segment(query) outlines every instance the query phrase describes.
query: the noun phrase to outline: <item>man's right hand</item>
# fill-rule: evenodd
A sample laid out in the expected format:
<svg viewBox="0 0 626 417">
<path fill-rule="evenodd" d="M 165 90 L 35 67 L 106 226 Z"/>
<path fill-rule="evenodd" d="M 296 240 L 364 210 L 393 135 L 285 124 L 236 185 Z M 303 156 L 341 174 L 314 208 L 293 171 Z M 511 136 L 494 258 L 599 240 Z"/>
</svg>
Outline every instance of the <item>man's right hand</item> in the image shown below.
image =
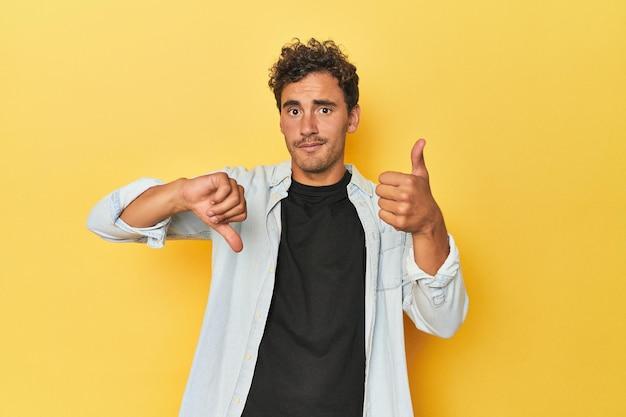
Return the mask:
<svg viewBox="0 0 626 417">
<path fill-rule="evenodd" d="M 243 187 L 223 172 L 213 173 L 190 179 L 183 179 L 180 190 L 180 200 L 183 205 L 178 211 L 192 211 L 196 216 L 223 236 L 235 252 L 240 252 L 243 248 L 242 240 L 236 231 L 230 226 L 229 222 L 240 222 L 245 220 L 247 216 L 247 210 Z"/>
<path fill-rule="evenodd" d="M 219 172 L 188 179 L 184 178 L 165 184 L 149 188 L 126 207 L 120 216 L 122 220 L 131 226 L 140 228 L 150 227 L 175 214 L 188 211 L 193 212 L 197 217 L 224 237 L 234 251 L 239 252 L 244 248 L 241 238 L 229 223 L 244 221 L 247 216 L 247 210 L 243 187 L 223 172 Z"/>
</svg>

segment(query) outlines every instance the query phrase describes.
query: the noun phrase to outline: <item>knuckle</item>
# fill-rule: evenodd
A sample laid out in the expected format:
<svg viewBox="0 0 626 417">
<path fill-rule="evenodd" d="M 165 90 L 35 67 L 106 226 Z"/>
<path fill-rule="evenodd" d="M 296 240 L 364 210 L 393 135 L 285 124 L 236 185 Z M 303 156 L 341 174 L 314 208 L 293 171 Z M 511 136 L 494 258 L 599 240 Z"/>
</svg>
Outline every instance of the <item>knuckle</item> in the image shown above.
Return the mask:
<svg viewBox="0 0 626 417">
<path fill-rule="evenodd" d="M 397 206 L 396 211 L 397 215 L 402 216 L 404 216 L 403 217 L 407 215 L 409 211 L 409 207 L 408 206 L 404 204 L 401 204 Z"/>
<path fill-rule="evenodd" d="M 410 200 L 411 197 L 411 193 L 407 191 L 401 191 L 398 196 L 398 199 L 401 201 L 406 201 Z"/>
</svg>

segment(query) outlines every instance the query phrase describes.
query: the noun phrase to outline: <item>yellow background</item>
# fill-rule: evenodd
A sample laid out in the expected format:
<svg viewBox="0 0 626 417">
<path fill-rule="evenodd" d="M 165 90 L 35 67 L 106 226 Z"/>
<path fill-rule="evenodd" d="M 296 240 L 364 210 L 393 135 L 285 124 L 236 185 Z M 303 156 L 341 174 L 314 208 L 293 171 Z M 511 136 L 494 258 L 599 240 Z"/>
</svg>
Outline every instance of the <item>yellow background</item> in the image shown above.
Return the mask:
<svg viewBox="0 0 626 417">
<path fill-rule="evenodd" d="M 210 242 L 171 242 L 161 251 L 138 245 L 113 245 L 97 239 L 83 225 L 90 207 L 108 191 L 144 175 L 169 180 L 235 164 L 250 166 L 287 159 L 273 98 L 266 85 L 267 71 L 282 45 L 294 37 L 332 37 L 345 46 L 361 77 L 362 125 L 349 139 L 348 158 L 373 180 L 383 170 L 410 170 L 409 150 L 416 138 L 427 137 L 426 157 L 435 193 L 460 248 L 471 304 L 467 322 L 452 340 L 440 340 L 407 328 L 407 356 L 417 417 L 626 416 L 626 316 L 624 307 L 626 292 L 626 3 L 622 0 L 581 1 L 531 0 L 372 1 L 262 2 L 250 0 L 235 2 L 134 0 L 70 1 L 3 0 L 0 4 L 0 219 L 0 417 L 79 416 L 176 416 L 192 357 L 209 286 Z"/>
</svg>

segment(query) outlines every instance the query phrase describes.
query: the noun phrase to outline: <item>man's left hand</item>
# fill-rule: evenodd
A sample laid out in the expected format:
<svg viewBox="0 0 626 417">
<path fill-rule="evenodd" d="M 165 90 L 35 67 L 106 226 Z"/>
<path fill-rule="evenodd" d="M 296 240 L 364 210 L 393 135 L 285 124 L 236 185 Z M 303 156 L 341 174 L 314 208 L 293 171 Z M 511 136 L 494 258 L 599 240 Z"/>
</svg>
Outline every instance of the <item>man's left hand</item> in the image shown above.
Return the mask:
<svg viewBox="0 0 626 417">
<path fill-rule="evenodd" d="M 428 235 L 443 222 L 443 216 L 432 195 L 429 182 L 429 175 L 425 164 L 423 151 L 426 143 L 424 139 L 419 139 L 414 145 L 411 152 L 412 170 L 410 174 L 388 171 L 379 175 L 379 184 L 376 188 L 376 194 L 380 197 L 379 202 L 380 209 L 379 214 L 381 219 L 392 226 L 397 230 L 419 235 L 423 234 Z"/>
</svg>

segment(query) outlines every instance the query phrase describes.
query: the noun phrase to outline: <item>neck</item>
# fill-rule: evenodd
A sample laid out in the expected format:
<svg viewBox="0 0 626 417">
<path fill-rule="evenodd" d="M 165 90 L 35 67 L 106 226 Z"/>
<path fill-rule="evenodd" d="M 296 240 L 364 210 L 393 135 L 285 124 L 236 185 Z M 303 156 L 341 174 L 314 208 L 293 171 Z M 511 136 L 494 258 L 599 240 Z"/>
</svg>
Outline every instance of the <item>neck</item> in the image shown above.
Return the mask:
<svg viewBox="0 0 626 417">
<path fill-rule="evenodd" d="M 294 180 L 302 184 L 312 186 L 324 186 L 336 184 L 342 179 L 346 171 L 345 165 L 340 165 L 331 170 L 322 172 L 309 172 L 301 170 L 292 162 L 292 176 Z"/>
</svg>

